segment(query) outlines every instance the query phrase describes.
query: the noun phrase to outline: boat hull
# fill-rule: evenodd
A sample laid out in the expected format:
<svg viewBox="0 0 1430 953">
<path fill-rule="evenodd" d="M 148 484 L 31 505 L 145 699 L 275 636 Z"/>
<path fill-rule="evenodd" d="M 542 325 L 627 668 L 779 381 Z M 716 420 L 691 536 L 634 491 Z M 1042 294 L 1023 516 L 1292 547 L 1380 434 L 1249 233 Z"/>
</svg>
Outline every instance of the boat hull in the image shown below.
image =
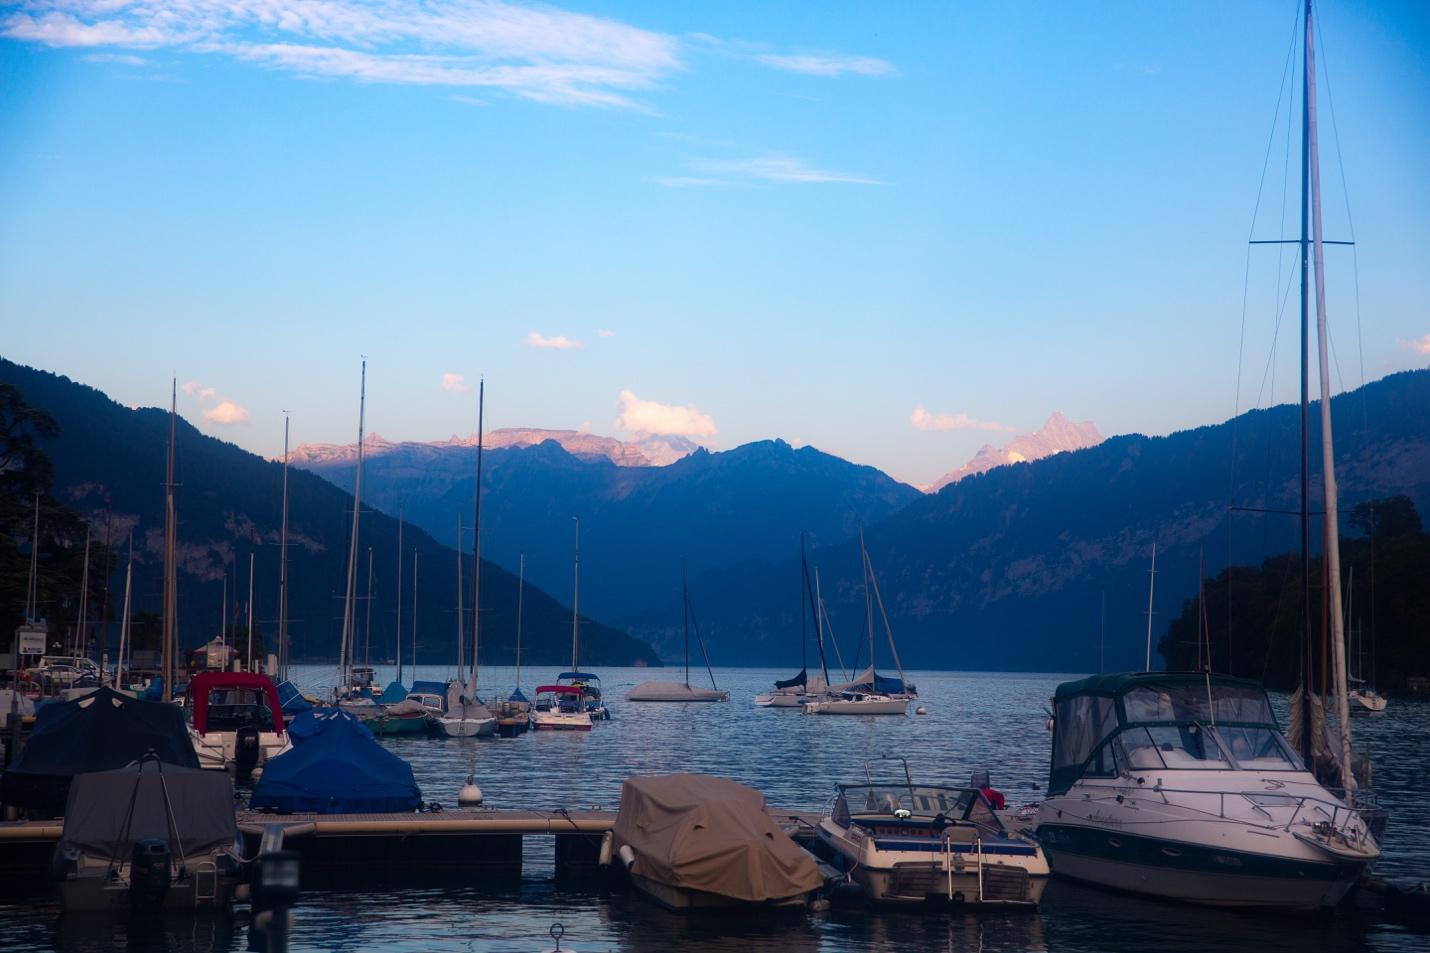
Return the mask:
<svg viewBox="0 0 1430 953">
<path fill-rule="evenodd" d="M 190 736 L 200 768 L 208 770 L 226 770 L 232 773 L 236 765 L 236 731 L 212 731 L 201 734 L 190 727 Z M 258 735 L 258 757 L 252 772 L 254 778 L 259 777 L 266 763 L 289 749 L 290 745 L 287 734 L 263 732 Z"/>
<path fill-rule="evenodd" d="M 542 712 L 533 712 L 531 716 L 531 725 L 534 730 L 543 731 L 590 731 L 592 727 L 591 717 L 588 713 L 571 714 Z"/>
<path fill-rule="evenodd" d="M 442 717 L 435 720 L 435 729 L 438 736 L 446 738 L 486 737 L 495 733 L 497 726 L 497 720 L 493 718 L 463 719 Z"/>
<path fill-rule="evenodd" d="M 1358 710 L 1365 712 L 1376 713 L 1385 711 L 1387 704 L 1387 700 L 1377 693 L 1363 693 L 1356 690 L 1349 693 L 1348 699 L 1353 711 Z"/>
<path fill-rule="evenodd" d="M 130 913 L 129 863 L 118 865 L 116 878 L 111 879 L 106 861 L 92 862 L 79 872 L 58 881 L 57 886 L 62 909 L 68 913 Z M 201 870 L 174 880 L 169 886 L 158 909 L 168 911 L 219 910 L 231 906 L 236 879 L 229 874 L 216 872 L 216 866 L 205 858 Z"/>
<path fill-rule="evenodd" d="M 775 900 L 757 902 L 728 897 L 714 893 L 678 887 L 631 873 L 630 879 L 634 887 L 645 896 L 668 910 L 681 913 L 697 913 L 703 911 L 779 912 L 802 913 L 806 908 L 809 894 L 800 894 L 792 897 Z"/>
<path fill-rule="evenodd" d="M 908 699 L 893 699 L 869 702 L 827 701 L 813 701 L 804 705 L 805 714 L 824 715 L 865 716 L 880 715 L 907 715 Z"/>
</svg>

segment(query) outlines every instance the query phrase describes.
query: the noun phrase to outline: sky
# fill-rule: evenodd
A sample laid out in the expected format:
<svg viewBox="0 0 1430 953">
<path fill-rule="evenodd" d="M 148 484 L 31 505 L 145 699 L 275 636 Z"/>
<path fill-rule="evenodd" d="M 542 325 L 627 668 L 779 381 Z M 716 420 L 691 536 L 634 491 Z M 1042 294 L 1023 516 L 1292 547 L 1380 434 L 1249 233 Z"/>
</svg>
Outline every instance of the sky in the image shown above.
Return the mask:
<svg viewBox="0 0 1430 953">
<path fill-rule="evenodd" d="M 1246 241 L 1296 235 L 1297 102 L 1282 91 L 1297 12 L 1294 0 L 1199 3 L 613 3 L 544 5 L 475 0 L 24 0 L 0 4 L 0 355 L 94 385 L 127 405 L 165 405 L 175 376 L 181 413 L 207 432 L 270 457 L 281 453 L 285 409 L 297 444 L 355 439 L 360 357 L 368 358 L 367 427 L 390 439 L 435 440 L 475 430 L 477 379 L 487 380 L 486 426 L 679 433 L 718 450 L 769 437 L 812 445 L 922 485 L 1058 410 L 1109 433 L 1170 433 L 1294 396 L 1296 356 L 1291 252 Z M 1328 0 L 1318 5 L 1325 238 L 1358 241 L 1326 251 L 1336 390 L 1430 361 L 1430 4 Z"/>
</svg>

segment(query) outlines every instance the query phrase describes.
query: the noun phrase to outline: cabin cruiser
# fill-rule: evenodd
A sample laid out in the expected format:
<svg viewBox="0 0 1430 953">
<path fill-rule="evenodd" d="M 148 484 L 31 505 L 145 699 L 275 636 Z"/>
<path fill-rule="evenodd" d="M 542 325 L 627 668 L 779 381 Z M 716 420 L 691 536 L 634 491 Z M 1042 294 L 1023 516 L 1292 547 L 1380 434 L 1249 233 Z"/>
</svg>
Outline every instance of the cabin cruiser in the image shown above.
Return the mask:
<svg viewBox="0 0 1430 953">
<path fill-rule="evenodd" d="M 240 782 L 262 772 L 263 766 L 290 746 L 278 692 L 272 681 L 264 675 L 239 672 L 205 671 L 195 675 L 188 685 L 185 697 L 186 712 L 190 718 L 190 736 L 201 768 L 229 770 Z"/>
<path fill-rule="evenodd" d="M 164 763 L 152 754 L 121 769 L 76 775 L 71 785 L 64 814 L 63 833 L 52 859 L 51 871 L 65 912 L 123 912 L 132 916 L 168 910 L 227 907 L 238 882 L 243 845 L 235 822 L 233 785 L 226 775 Z"/>
<path fill-rule="evenodd" d="M 1054 699 L 1052 754 L 1048 795 L 1039 808 L 1036 831 L 1055 874 L 1109 887 L 1207 905 L 1310 909 L 1334 906 L 1380 853 L 1363 814 L 1319 784 L 1283 737 L 1263 688 L 1253 681 L 1204 673 L 1133 673 L 1096 676 L 1058 686 Z"/>
<path fill-rule="evenodd" d="M 560 673 L 557 680 L 559 684 L 564 684 L 578 689 L 581 695 L 582 705 L 589 714 L 592 721 L 609 720 L 611 715 L 604 703 L 601 685 L 599 676 L 591 673 L 574 670 Z"/>
<path fill-rule="evenodd" d="M 531 726 L 537 730 L 568 730 L 589 731 L 592 726 L 592 717 L 585 704 L 581 688 L 569 685 L 545 685 L 536 687 L 536 701 L 530 712 Z"/>
<path fill-rule="evenodd" d="M 873 762 L 866 764 L 864 783 L 839 783 L 827 813 L 815 829 L 820 843 L 832 854 L 834 863 L 859 885 L 870 902 L 894 904 L 942 903 L 1034 907 L 1040 900 L 1050 869 L 1035 839 L 1007 829 L 979 789 L 914 783 L 904 758 L 886 758 L 902 765 L 902 778 L 874 781 Z"/>
</svg>

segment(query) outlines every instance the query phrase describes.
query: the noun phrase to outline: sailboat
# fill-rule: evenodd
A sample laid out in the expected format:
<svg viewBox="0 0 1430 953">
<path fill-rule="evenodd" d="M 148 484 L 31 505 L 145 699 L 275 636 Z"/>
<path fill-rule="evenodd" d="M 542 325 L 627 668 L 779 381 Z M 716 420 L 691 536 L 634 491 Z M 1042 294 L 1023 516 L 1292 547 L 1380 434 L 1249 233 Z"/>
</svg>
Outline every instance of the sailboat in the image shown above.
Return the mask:
<svg viewBox="0 0 1430 953">
<path fill-rule="evenodd" d="M 729 702 L 729 693 L 718 689 L 709 662 L 703 639 L 700 634 L 697 621 L 695 625 L 696 637 L 706 664 L 712 687 L 708 689 L 693 687 L 690 682 L 690 627 L 694 618 L 689 596 L 685 562 L 682 558 L 682 589 L 685 678 L 683 683 L 663 681 L 650 681 L 639 684 L 625 696 L 629 702 Z"/>
<path fill-rule="evenodd" d="M 581 671 L 579 664 L 580 634 L 579 629 L 579 518 L 573 516 L 575 528 L 574 569 L 572 630 L 573 634 L 571 670 L 559 674 L 557 684 L 579 689 L 581 703 L 593 721 L 610 720 L 610 713 L 605 704 L 599 675 Z"/>
<path fill-rule="evenodd" d="M 485 737 L 496 733 L 497 719 L 477 695 L 477 682 L 479 670 L 478 656 L 480 641 L 480 516 L 483 440 L 484 380 L 479 386 L 478 430 L 474 514 L 473 593 L 472 611 L 473 623 L 472 656 L 467 680 L 463 683 L 459 656 L 458 678 L 448 683 L 446 711 L 435 719 L 436 732 L 443 737 Z M 463 635 L 463 618 L 460 608 L 462 583 L 460 565 L 460 534 L 459 530 L 458 561 L 458 631 L 459 653 Z"/>
<path fill-rule="evenodd" d="M 911 695 L 894 643 L 891 629 L 882 602 L 861 531 L 860 536 L 861 559 L 863 566 L 866 609 L 866 627 L 869 639 L 870 667 L 852 683 L 831 687 L 826 697 L 804 704 L 804 713 L 815 715 L 906 715 Z M 875 653 L 873 610 L 876 599 L 883 619 L 890 649 L 899 672 L 898 680 L 879 676 L 874 663 Z"/>
<path fill-rule="evenodd" d="M 537 698 L 530 712 L 530 725 L 536 730 L 566 730 L 589 731 L 598 715 L 593 711 L 593 707 L 607 717 L 600 695 L 599 679 L 593 674 L 579 671 L 579 518 L 573 516 L 575 524 L 574 574 L 572 628 L 572 670 L 560 673 L 557 683 L 539 686 L 535 689 Z"/>
<path fill-rule="evenodd" d="M 1303 662 L 1301 684 L 1292 698 L 1290 729 L 1284 737 L 1261 684 L 1208 671 L 1101 675 L 1059 685 L 1053 701 L 1053 739 L 1048 794 L 1039 807 L 1037 833 L 1054 874 L 1104 886 L 1208 905 L 1312 909 L 1335 907 L 1380 853 L 1372 828 L 1376 815 L 1358 805 L 1351 762 L 1338 553 L 1336 489 L 1331 431 L 1315 105 L 1314 27 L 1311 0 L 1305 0 L 1302 114 L 1301 339 L 1301 486 Z M 1309 269 L 1313 255 L 1320 350 L 1325 547 L 1334 650 L 1340 750 L 1334 752 L 1311 676 L 1308 418 Z"/>
<path fill-rule="evenodd" d="M 1356 626 L 1355 634 L 1359 637 L 1354 640 L 1360 646 L 1357 655 L 1359 675 L 1350 675 L 1348 680 L 1353 687 L 1349 691 L 1348 699 L 1352 712 L 1362 714 L 1384 712 L 1388 704 L 1386 698 L 1377 691 L 1374 685 L 1375 652 L 1372 647 L 1372 678 L 1368 681 L 1364 678 L 1365 666 L 1364 660 L 1365 648 L 1363 621 L 1361 626 Z M 1352 568 L 1348 590 L 1346 615 L 1349 620 L 1354 618 L 1352 613 L 1353 583 L 1354 579 Z"/>
<path fill-rule="evenodd" d="M 800 638 L 802 665 L 800 672 L 791 678 L 774 682 L 774 691 L 754 696 L 754 704 L 758 707 L 783 708 L 798 708 L 810 702 L 824 697 L 829 687 L 827 664 L 824 656 L 822 638 L 817 642 L 820 659 L 820 673 L 812 677 L 808 673 L 808 662 L 807 607 L 812 609 L 809 591 L 809 573 L 805 550 L 805 536 L 801 533 L 801 634 Z M 818 630 L 818 612 L 815 608 L 816 626 Z"/>
<path fill-rule="evenodd" d="M 497 702 L 495 714 L 497 718 L 498 731 L 504 738 L 522 733 L 529 727 L 531 703 L 521 689 L 521 648 L 524 602 L 524 575 L 525 555 L 523 551 L 519 557 L 518 591 L 515 648 L 515 685 L 511 693 Z"/>
</svg>

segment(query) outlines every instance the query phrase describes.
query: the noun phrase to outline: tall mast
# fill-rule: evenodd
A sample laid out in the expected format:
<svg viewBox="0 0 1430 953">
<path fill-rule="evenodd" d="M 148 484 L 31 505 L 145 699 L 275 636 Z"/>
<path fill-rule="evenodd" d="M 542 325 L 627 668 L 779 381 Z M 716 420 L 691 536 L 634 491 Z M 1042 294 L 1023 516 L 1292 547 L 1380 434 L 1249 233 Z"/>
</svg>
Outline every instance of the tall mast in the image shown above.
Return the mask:
<svg viewBox="0 0 1430 953">
<path fill-rule="evenodd" d="M 163 606 L 163 621 L 161 671 L 163 701 L 172 702 L 176 640 L 176 517 L 174 496 L 175 476 L 176 406 L 177 385 L 175 377 L 171 382 L 171 408 L 166 477 L 165 568 Z"/>
<path fill-rule="evenodd" d="M 287 577 L 286 573 L 288 538 L 288 478 L 289 456 L 289 417 L 285 412 L 284 445 L 284 454 L 282 476 L 282 509 L 280 535 L 280 565 L 279 581 L 280 595 L 278 609 L 278 666 L 280 679 L 287 680 L 288 668 L 287 606 Z"/>
<path fill-rule="evenodd" d="M 1310 102 L 1312 83 L 1310 63 L 1313 24 L 1310 0 L 1305 0 L 1304 15 L 1302 110 L 1302 128 L 1300 270 L 1300 514 L 1302 639 L 1301 712 L 1303 723 L 1300 734 L 1303 760 L 1310 767 L 1313 763 L 1313 721 L 1310 696 L 1314 680 L 1314 664 L 1311 646 L 1311 596 L 1309 482 L 1309 275 L 1311 253 L 1309 235 L 1310 128 L 1311 122 Z"/>
<path fill-rule="evenodd" d="M 477 700 L 477 683 L 479 672 L 480 616 L 480 522 L 483 443 L 484 378 L 479 383 L 479 398 L 475 488 L 474 493 L 474 547 L 472 559 L 473 592 L 472 599 L 473 629 L 473 643 L 470 674 L 470 680 L 472 699 Z"/>
<path fill-rule="evenodd" d="M 397 675 L 397 681 L 401 684 L 403 680 L 403 671 L 401 645 L 402 637 L 402 629 L 401 625 L 403 550 L 402 541 L 404 508 L 400 504 L 399 511 L 398 540 L 397 551 L 397 585 L 395 601 L 396 609 L 395 640 Z"/>
<path fill-rule="evenodd" d="M 689 611 L 688 588 L 685 560 L 682 556 L 682 589 L 683 611 L 684 656 L 685 670 L 685 685 L 689 688 Z"/>
<path fill-rule="evenodd" d="M 85 628 L 87 620 L 91 539 L 91 528 L 86 518 L 86 538 L 84 552 L 79 610 L 76 627 L 75 646 L 75 656 L 85 656 L 87 649 L 87 644 L 85 638 Z"/>
<path fill-rule="evenodd" d="M 1152 640 L 1153 618 L 1153 605 L 1155 588 L 1156 562 L 1156 544 L 1154 540 L 1151 555 L 1151 567 L 1149 571 L 1149 590 L 1147 614 L 1147 624 L 1146 647 L 1144 671 L 1150 672 L 1150 659 Z"/>
<path fill-rule="evenodd" d="M 247 636 L 246 671 L 250 672 L 254 671 L 253 647 L 254 619 L 253 591 L 254 587 L 254 570 L 256 553 L 250 552 L 250 582 L 247 606 L 247 619 L 248 629 Z"/>
<path fill-rule="evenodd" d="M 368 547 L 369 562 L 367 578 L 366 597 L 364 652 L 364 666 L 371 667 L 371 621 L 373 597 L 373 547 Z"/>
<path fill-rule="evenodd" d="M 873 678 L 877 678 L 877 670 L 875 665 L 874 636 L 873 632 L 872 615 L 873 605 L 870 590 L 870 568 L 865 545 L 862 527 L 859 534 L 861 557 L 861 567 L 864 589 L 866 608 L 866 627 L 868 634 L 869 650 L 870 654 L 869 658 L 871 670 L 871 689 Z"/>
<path fill-rule="evenodd" d="M 345 688 L 349 681 L 349 670 L 352 657 L 355 652 L 355 604 L 361 494 L 362 467 L 364 451 L 365 401 L 365 377 L 366 359 L 361 362 L 360 407 L 357 457 L 353 509 L 349 547 L 343 625 L 340 650 L 340 685 Z"/>
<path fill-rule="evenodd" d="M 520 691 L 521 648 L 523 615 L 524 587 L 524 568 L 525 556 L 523 551 L 519 557 L 519 575 L 516 638 L 516 689 Z"/>
<path fill-rule="evenodd" d="M 1320 386 L 1320 414 L 1324 504 L 1324 557 L 1331 621 L 1336 704 L 1340 733 L 1342 783 L 1348 791 L 1355 786 L 1351 771 L 1351 725 L 1349 717 L 1343 606 L 1341 595 L 1337 485 L 1335 473 L 1333 434 L 1331 411 L 1329 357 L 1317 131 L 1314 35 L 1311 0 L 1306 0 L 1306 103 L 1310 181 Z"/>
<path fill-rule="evenodd" d="M 132 532 L 129 541 L 129 556 L 126 572 L 123 611 L 120 632 L 120 641 L 116 663 L 113 670 L 113 687 L 117 690 L 122 687 L 123 671 L 125 667 L 125 651 L 130 639 L 130 613 L 132 582 L 133 554 Z"/>
<path fill-rule="evenodd" d="M 412 629 L 411 656 L 414 669 L 414 676 L 417 663 L 417 577 L 418 563 L 418 550 L 414 545 L 413 556 L 412 585 Z M 400 638 L 400 631 L 397 636 Z"/>
<path fill-rule="evenodd" d="M 37 617 L 38 587 L 37 563 L 39 542 L 40 494 L 37 490 L 35 496 L 34 520 L 31 541 L 31 555 L 27 593 L 26 612 L 26 620 L 28 625 L 34 625 Z"/>
<path fill-rule="evenodd" d="M 465 666 L 464 657 L 465 635 L 465 625 L 463 601 L 463 591 L 464 585 L 461 548 L 462 538 L 462 514 L 458 509 L 457 518 L 456 567 L 457 577 L 456 591 L 457 599 L 457 679 L 460 683 Z"/>
<path fill-rule="evenodd" d="M 575 526 L 574 568 L 572 632 L 572 672 L 579 672 L 579 531 L 579 517 L 572 516 Z"/>
</svg>

